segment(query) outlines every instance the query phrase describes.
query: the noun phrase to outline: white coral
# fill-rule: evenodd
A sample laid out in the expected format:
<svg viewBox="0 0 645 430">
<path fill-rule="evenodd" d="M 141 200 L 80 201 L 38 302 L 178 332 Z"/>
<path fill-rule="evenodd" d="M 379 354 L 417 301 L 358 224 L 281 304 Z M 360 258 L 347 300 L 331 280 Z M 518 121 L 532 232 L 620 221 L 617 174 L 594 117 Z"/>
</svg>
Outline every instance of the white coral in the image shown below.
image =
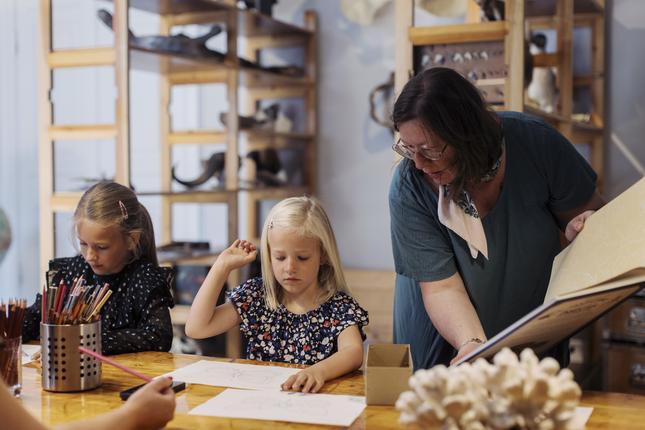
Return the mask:
<svg viewBox="0 0 645 430">
<path fill-rule="evenodd" d="M 400 419 L 402 423 L 415 423 L 431 425 L 438 420 L 443 422 L 443 430 L 477 430 L 522 428 L 540 430 L 551 430 L 564 429 L 568 420 L 573 416 L 581 395 L 580 388 L 573 378 L 573 373 L 568 369 L 560 369 L 558 362 L 552 358 L 538 359 L 532 350 L 526 348 L 519 357 L 506 347 L 494 356 L 493 365 L 483 359 L 449 368 L 439 365 L 427 370 L 418 370 L 409 380 L 410 391 L 402 393 L 396 403 L 396 408 L 401 412 Z"/>
</svg>

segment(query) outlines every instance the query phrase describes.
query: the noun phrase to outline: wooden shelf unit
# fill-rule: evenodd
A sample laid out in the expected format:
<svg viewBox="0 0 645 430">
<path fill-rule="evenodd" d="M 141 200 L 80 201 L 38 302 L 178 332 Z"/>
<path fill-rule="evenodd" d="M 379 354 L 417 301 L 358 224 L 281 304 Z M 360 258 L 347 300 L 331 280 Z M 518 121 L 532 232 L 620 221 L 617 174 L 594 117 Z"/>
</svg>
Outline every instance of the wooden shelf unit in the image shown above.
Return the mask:
<svg viewBox="0 0 645 430">
<path fill-rule="evenodd" d="M 414 27 L 414 2 L 407 0 L 395 3 L 395 13 L 396 17 L 395 28 L 396 36 L 395 40 L 396 46 L 395 92 L 399 94 L 409 77 L 414 74 L 413 65 L 413 48 L 419 46 L 441 44 L 455 44 L 473 42 L 502 41 L 504 45 L 505 62 L 508 72 L 505 81 L 505 96 L 504 107 L 511 110 L 522 110 L 523 104 L 523 88 L 524 64 L 523 37 L 524 7 L 522 1 L 510 0 L 506 2 L 507 14 L 507 20 L 495 22 L 468 22 L 460 24 L 426 27 Z"/>
<path fill-rule="evenodd" d="M 190 0 L 176 1 L 154 0 L 113 0 L 114 46 L 77 49 L 52 50 L 52 0 L 40 0 L 41 44 L 42 54 L 39 58 L 39 108 L 41 129 L 39 149 L 40 191 L 40 259 L 43 275 L 48 261 L 55 257 L 55 213 L 73 211 L 81 195 L 76 192 L 54 192 L 54 177 L 53 148 L 55 140 L 115 139 L 115 181 L 127 185 L 131 185 L 130 140 L 130 70 L 143 70 L 156 73 L 160 78 L 160 118 L 161 190 L 138 193 L 142 196 L 158 196 L 162 202 L 161 226 L 156 229 L 157 237 L 164 243 L 172 240 L 172 205 L 180 203 L 225 204 L 227 208 L 227 230 L 229 243 L 238 237 L 241 208 L 246 212 L 250 235 L 257 236 L 256 228 L 249 229 L 259 221 L 257 203 L 262 200 L 281 199 L 290 196 L 316 192 L 316 177 L 317 95 L 316 91 L 317 69 L 317 14 L 306 11 L 303 27 L 282 22 L 250 10 L 239 10 L 233 0 Z M 116 100 L 114 124 L 60 125 L 53 123 L 52 78 L 54 69 L 111 66 L 115 69 Z M 169 35 L 173 27 L 191 24 L 222 24 L 226 33 L 227 51 L 223 58 L 201 58 L 148 50 L 133 46 L 128 42 L 129 12 L 132 8 L 159 14 L 160 35 Z M 227 128 L 223 130 L 171 130 L 170 102 L 172 87 L 178 85 L 197 85 L 219 83 L 226 85 L 228 107 Z M 252 150 L 265 148 L 302 148 L 305 153 L 305 185 L 274 188 L 246 188 L 240 186 L 237 169 L 238 157 Z M 226 144 L 225 186 L 220 189 L 173 191 L 171 173 L 173 147 L 181 145 L 201 145 Z M 253 115 L 262 99 L 302 98 L 306 105 L 304 132 L 276 133 L 264 130 L 240 130 L 237 114 Z M 300 46 L 304 53 L 304 77 L 295 77 L 240 65 L 238 42 L 244 40 L 246 58 L 256 61 L 264 49 Z M 239 357 L 240 348 L 239 329 L 233 329 L 227 336 L 226 352 L 229 357 Z M 173 312 L 174 323 L 182 323 L 185 319 L 185 306 Z M 229 285 L 236 286 L 240 281 L 240 274 L 237 270 L 229 279 Z M 210 258 L 186 260 L 192 263 L 213 263 Z M 237 92 L 241 87 L 247 95 L 242 100 Z M 244 149 L 239 143 L 242 135 L 248 143 Z"/>
<path fill-rule="evenodd" d="M 540 117 L 558 129 L 574 144 L 588 144 L 590 149 L 589 160 L 591 165 L 598 174 L 598 187 L 602 188 L 604 164 L 603 153 L 604 129 L 604 0 L 506 0 L 505 21 L 479 22 L 479 8 L 470 0 L 466 23 L 461 24 L 427 27 L 414 27 L 414 2 L 407 0 L 396 3 L 396 59 L 395 90 L 398 94 L 413 72 L 413 50 L 415 46 L 504 40 L 505 62 L 507 69 L 504 106 L 494 108 L 527 112 Z M 524 87 L 524 37 L 530 30 L 556 30 L 557 38 L 557 52 L 538 55 L 533 58 L 534 67 L 554 67 L 557 71 L 559 97 L 558 112 L 547 113 L 527 103 Z M 591 71 L 583 76 L 575 76 L 573 72 L 573 29 L 584 27 L 591 29 Z M 584 87 L 590 88 L 592 103 L 589 121 L 574 121 L 573 102 L 573 91 Z"/>
<path fill-rule="evenodd" d="M 538 30 L 555 30 L 557 34 L 557 51 L 551 55 L 553 61 L 543 65 L 552 67 L 556 70 L 559 93 L 559 104 L 557 113 L 554 118 L 536 108 L 529 110 L 532 114 L 541 116 L 557 128 L 574 144 L 588 144 L 590 149 L 589 162 L 598 175 L 598 188 L 602 189 L 604 174 L 604 79 L 605 63 L 604 42 L 605 38 L 604 29 L 605 17 L 604 0 L 562 0 L 557 2 L 551 1 L 527 3 L 526 18 L 526 32 Z M 591 69 L 587 75 L 575 76 L 573 65 L 574 56 L 573 31 L 584 27 L 590 30 Z M 578 121 L 573 118 L 575 113 L 573 109 L 574 90 L 589 87 L 591 94 L 590 121 Z"/>
<path fill-rule="evenodd" d="M 123 36 L 127 31 L 127 3 L 117 2 L 114 8 L 115 43 L 113 47 L 101 47 L 94 49 L 71 49 L 54 51 L 52 47 L 52 0 L 40 0 L 39 5 L 41 54 L 38 58 L 39 116 L 40 127 L 39 148 L 39 202 L 40 250 L 41 284 L 44 280 L 47 262 L 55 256 L 55 214 L 59 212 L 72 212 L 77 204 L 81 194 L 70 192 L 56 192 L 54 186 L 54 141 L 62 140 L 115 139 L 115 181 L 126 184 L 130 183 L 129 133 L 128 56 L 123 54 L 127 49 L 127 41 Z M 53 106 L 51 98 L 54 70 L 65 68 L 97 67 L 100 66 L 114 66 L 118 92 L 115 106 L 116 124 L 64 125 L 53 124 Z"/>
</svg>

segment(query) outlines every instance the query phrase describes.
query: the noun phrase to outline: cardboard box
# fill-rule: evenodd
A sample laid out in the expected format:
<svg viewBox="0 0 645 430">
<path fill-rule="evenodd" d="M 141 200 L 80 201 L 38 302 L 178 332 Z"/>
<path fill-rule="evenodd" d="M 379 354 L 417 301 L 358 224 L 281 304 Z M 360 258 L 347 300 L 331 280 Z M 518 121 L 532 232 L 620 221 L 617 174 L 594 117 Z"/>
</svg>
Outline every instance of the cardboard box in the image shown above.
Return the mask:
<svg viewBox="0 0 645 430">
<path fill-rule="evenodd" d="M 368 350 L 364 375 L 365 379 L 365 387 L 366 403 L 369 405 L 394 405 L 400 394 L 409 389 L 408 381 L 413 372 L 413 366 L 409 344 L 373 344 L 368 346 Z"/>
</svg>

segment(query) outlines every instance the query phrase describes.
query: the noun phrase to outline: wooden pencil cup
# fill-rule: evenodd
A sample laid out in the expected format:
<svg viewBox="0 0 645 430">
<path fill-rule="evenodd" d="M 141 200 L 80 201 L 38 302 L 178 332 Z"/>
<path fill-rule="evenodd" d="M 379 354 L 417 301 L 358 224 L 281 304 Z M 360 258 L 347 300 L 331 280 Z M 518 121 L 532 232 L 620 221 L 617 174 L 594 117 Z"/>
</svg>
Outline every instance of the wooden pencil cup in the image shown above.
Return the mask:
<svg viewBox="0 0 645 430">
<path fill-rule="evenodd" d="M 84 391 L 93 389 L 101 385 L 101 361 L 81 353 L 78 348 L 82 346 L 101 354 L 101 322 L 99 320 L 91 323 L 71 325 L 58 325 L 41 323 L 40 328 L 42 363 L 42 388 L 47 391 L 62 392 Z"/>
</svg>

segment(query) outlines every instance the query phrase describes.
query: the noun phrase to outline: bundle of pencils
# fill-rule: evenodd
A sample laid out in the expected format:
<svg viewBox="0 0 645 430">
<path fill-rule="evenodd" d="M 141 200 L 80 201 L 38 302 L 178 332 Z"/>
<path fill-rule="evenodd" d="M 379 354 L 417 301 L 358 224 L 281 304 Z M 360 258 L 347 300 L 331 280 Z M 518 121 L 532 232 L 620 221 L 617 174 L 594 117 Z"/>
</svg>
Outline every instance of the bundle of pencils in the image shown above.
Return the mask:
<svg viewBox="0 0 645 430">
<path fill-rule="evenodd" d="M 4 347 L 0 352 L 0 375 L 11 388 L 19 382 L 19 360 L 21 352 L 19 347 L 20 343 L 20 337 L 22 333 L 22 328 L 27 302 L 23 299 L 11 300 L 7 303 L 0 301 L 0 335 Z"/>
<path fill-rule="evenodd" d="M 22 327 L 27 303 L 25 299 L 14 299 L 5 304 L 4 302 L 0 301 L 0 336 L 6 339 L 12 339 L 21 336 L 22 332 Z"/>
<path fill-rule="evenodd" d="M 102 308 L 109 298 L 112 293 L 107 283 L 102 286 L 96 285 L 86 285 L 82 276 L 79 278 L 75 279 L 69 288 L 62 279 L 57 286 L 47 286 L 43 288 L 42 297 L 42 319 L 45 324 L 78 324 L 89 323 L 98 320 Z"/>
</svg>

